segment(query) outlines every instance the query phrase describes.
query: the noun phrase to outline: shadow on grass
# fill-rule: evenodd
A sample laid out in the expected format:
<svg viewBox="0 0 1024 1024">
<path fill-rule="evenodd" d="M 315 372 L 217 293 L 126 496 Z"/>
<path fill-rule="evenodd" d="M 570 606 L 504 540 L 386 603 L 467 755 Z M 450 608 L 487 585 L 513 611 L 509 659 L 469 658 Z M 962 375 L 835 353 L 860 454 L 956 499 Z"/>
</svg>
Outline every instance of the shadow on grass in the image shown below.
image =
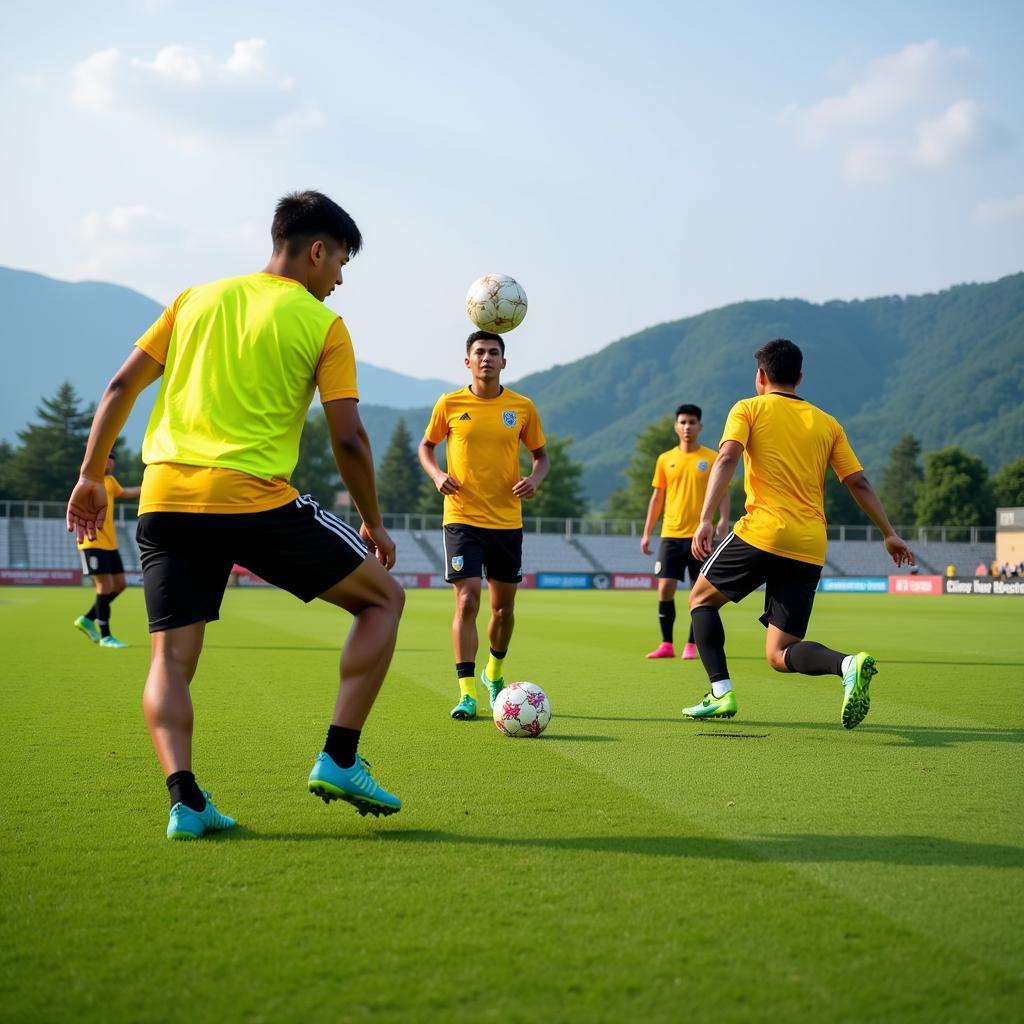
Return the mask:
<svg viewBox="0 0 1024 1024">
<path fill-rule="evenodd" d="M 304 841 L 473 846 L 575 853 L 625 854 L 680 859 L 702 859 L 754 863 L 765 861 L 796 864 L 811 863 L 875 863 L 888 865 L 977 867 L 1014 869 L 1024 867 L 1024 848 L 988 843 L 975 843 L 938 837 L 906 835 L 861 836 L 849 835 L 785 834 L 752 837 L 739 840 L 702 836 L 626 836 L 516 837 L 471 835 L 435 830 L 376 831 L 372 833 L 342 836 L 326 833 L 257 833 L 239 825 L 229 831 L 208 837 L 215 842 L 260 841 L 289 842 Z"/>
<path fill-rule="evenodd" d="M 606 735 L 586 734 L 578 734 L 570 735 L 545 733 L 543 736 L 538 738 L 545 742 L 552 743 L 576 742 L 580 741 L 595 742 L 618 742 L 620 738 Z"/>
<path fill-rule="evenodd" d="M 343 643 L 341 641 L 332 645 L 276 645 L 254 644 L 228 644 L 204 643 L 203 649 L 262 651 L 270 650 L 283 651 L 305 651 L 309 652 L 322 651 L 339 652 Z M 396 648 L 396 653 L 436 653 L 444 650 L 440 648 L 409 648 Z"/>
</svg>

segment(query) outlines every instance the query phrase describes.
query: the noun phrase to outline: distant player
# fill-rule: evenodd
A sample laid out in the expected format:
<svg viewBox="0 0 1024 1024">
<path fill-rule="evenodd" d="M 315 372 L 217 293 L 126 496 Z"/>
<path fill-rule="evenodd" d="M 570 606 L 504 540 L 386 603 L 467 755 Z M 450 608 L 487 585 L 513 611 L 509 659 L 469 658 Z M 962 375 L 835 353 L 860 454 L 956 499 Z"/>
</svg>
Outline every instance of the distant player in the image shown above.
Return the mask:
<svg viewBox="0 0 1024 1024">
<path fill-rule="evenodd" d="M 702 411 L 697 405 L 683 404 L 676 409 L 674 427 L 680 444 L 658 456 L 652 481 L 653 492 L 649 504 L 640 548 L 645 555 L 651 555 L 650 538 L 654 525 L 663 513 L 661 537 L 655 568 L 658 579 L 658 617 L 662 638 L 661 644 L 647 655 L 648 659 L 674 658 L 673 632 L 676 615 L 675 596 L 677 585 L 688 571 L 691 587 L 696 581 L 702 563 L 692 555 L 691 542 L 697 528 L 712 466 L 718 455 L 715 451 L 699 444 Z M 719 508 L 718 536 L 723 538 L 728 530 L 729 498 L 726 490 Z M 698 658 L 691 624 L 682 659 L 687 660 Z"/>
<path fill-rule="evenodd" d="M 767 627 L 766 658 L 775 671 L 840 677 L 843 687 L 841 724 L 851 730 L 869 713 L 869 682 L 876 673 L 875 660 L 869 653 L 845 654 L 804 639 L 827 549 L 823 491 L 829 465 L 882 534 L 887 551 L 897 566 L 915 563 L 910 549 L 896 534 L 837 420 L 795 394 L 802 377 L 802 352 L 791 340 L 775 339 L 757 350 L 756 397 L 738 401 L 729 413 L 692 546 L 695 557 L 706 559 L 689 601 L 697 646 L 712 687 L 701 703 L 682 710 L 685 716 L 698 719 L 733 716 L 738 711 L 725 656 L 725 636 L 719 610 L 727 601 L 738 602 L 763 584 L 766 588 L 761 622 Z M 712 513 L 725 493 L 740 454 L 745 454 L 746 513 L 712 555 Z"/>
<path fill-rule="evenodd" d="M 112 635 L 110 628 L 110 605 L 126 587 L 123 563 L 118 549 L 113 512 L 114 498 L 138 499 L 141 487 L 122 487 L 113 475 L 115 456 L 111 453 L 106 461 L 103 483 L 106 492 L 108 513 L 94 540 L 84 536 L 79 543 L 83 572 L 91 577 L 95 587 L 96 599 L 89 611 L 75 619 L 74 626 L 102 648 L 117 649 L 129 646 Z"/>
<path fill-rule="evenodd" d="M 404 594 L 386 570 L 394 564 L 395 546 L 381 524 L 371 452 L 359 415 L 353 348 L 344 322 L 322 303 L 342 280 L 342 268 L 361 246 L 361 233 L 350 216 L 326 196 L 312 191 L 287 195 L 278 203 L 272 226 L 273 254 L 264 271 L 185 290 L 146 333 L 107 387 L 93 422 L 79 481 L 68 505 L 68 529 L 93 539 L 110 512 L 101 468 L 140 391 L 159 378 L 161 383 L 143 445 L 144 474 L 138 530 L 153 656 L 142 700 L 152 740 L 166 777 L 171 802 L 168 838 L 193 838 L 234 825 L 198 786 L 192 771 L 193 710 L 188 690 L 201 654 L 206 624 L 217 619 L 226 584 L 235 562 L 308 603 L 317 597 L 355 616 L 341 656 L 341 682 L 324 751 L 317 756 L 307 785 L 324 800 L 343 798 L 363 813 L 388 814 L 400 810 L 400 800 L 377 784 L 356 752 L 360 733 L 391 661 Z M 363 521 L 359 533 L 289 484 L 314 388 L 319 389 L 338 467 Z"/>
<path fill-rule="evenodd" d="M 418 452 L 421 464 L 445 499 L 443 523 L 446 580 L 454 585 L 455 609 L 452 633 L 460 700 L 450 713 L 455 720 L 474 719 L 477 710 L 475 668 L 478 640 L 476 621 L 482 592 L 481 575 L 486 570 L 491 612 L 488 628 L 490 656 L 481 676 L 491 705 L 504 686 L 503 665 L 513 632 L 515 596 L 522 577 L 522 500 L 532 498 L 550 468 L 540 418 L 531 400 L 500 385 L 500 373 L 506 366 L 504 341 L 499 335 L 477 330 L 467 338 L 465 364 L 471 375 L 471 384 L 441 397 L 435 406 Z M 529 476 L 520 476 L 519 457 L 521 443 L 531 452 L 532 466 Z M 447 472 L 437 465 L 435 446 L 447 441 Z"/>
</svg>

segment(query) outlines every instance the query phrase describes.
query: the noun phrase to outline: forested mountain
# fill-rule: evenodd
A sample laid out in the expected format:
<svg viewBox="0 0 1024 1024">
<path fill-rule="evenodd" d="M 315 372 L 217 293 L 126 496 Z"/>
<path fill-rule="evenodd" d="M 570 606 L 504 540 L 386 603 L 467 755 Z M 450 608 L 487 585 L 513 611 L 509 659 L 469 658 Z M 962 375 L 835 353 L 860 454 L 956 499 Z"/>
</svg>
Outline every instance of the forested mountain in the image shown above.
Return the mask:
<svg viewBox="0 0 1024 1024">
<path fill-rule="evenodd" d="M 86 401 L 93 404 L 138 337 L 160 314 L 163 307 L 151 299 L 126 287 L 98 282 L 71 283 L 28 272 L 0 267 L 0 345 L 4 358 L 4 371 L 0 379 L 0 440 L 15 441 L 15 434 L 30 420 L 42 397 L 54 394 L 63 381 L 68 380 Z M 360 362 L 356 365 L 363 400 L 403 408 L 432 401 L 436 394 L 455 385 L 439 380 L 420 380 Z M 139 447 L 156 388 L 143 395 L 126 428 L 125 435 L 133 449 Z"/>
<path fill-rule="evenodd" d="M 840 418 L 868 471 L 878 478 L 892 447 L 907 432 L 919 438 L 925 451 L 956 444 L 980 456 L 993 471 L 1024 452 L 1024 274 L 1015 274 L 993 283 L 961 285 L 936 294 L 813 304 L 795 299 L 743 302 L 643 330 L 582 359 L 509 383 L 536 401 L 548 431 L 575 438 L 570 455 L 585 466 L 583 482 L 591 501 L 600 502 L 623 483 L 622 472 L 641 428 L 685 401 L 704 408 L 704 441 L 714 448 L 729 408 L 739 398 L 753 394 L 754 349 L 777 335 L 795 340 L 805 353 L 805 380 L 799 392 Z M 377 447 L 384 442 L 399 414 L 389 409 L 363 409 Z M 403 412 L 416 435 L 430 411 Z"/>
</svg>

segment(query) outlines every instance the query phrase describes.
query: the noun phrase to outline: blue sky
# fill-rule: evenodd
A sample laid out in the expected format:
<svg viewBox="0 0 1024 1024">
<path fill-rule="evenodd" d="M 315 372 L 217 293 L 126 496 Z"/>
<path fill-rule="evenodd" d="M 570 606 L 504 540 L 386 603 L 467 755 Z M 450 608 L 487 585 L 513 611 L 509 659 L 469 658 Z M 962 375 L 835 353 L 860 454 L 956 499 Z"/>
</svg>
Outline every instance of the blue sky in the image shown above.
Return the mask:
<svg viewBox="0 0 1024 1024">
<path fill-rule="evenodd" d="M 580 357 L 645 326 L 749 298 L 800 297 L 816 301 L 929 291 L 1024 270 L 1024 63 L 1020 59 L 1024 6 L 1010 3 L 796 3 L 711 5 L 679 3 L 337 3 L 287 10 L 276 4 L 141 0 L 125 3 L 20 5 L 5 12 L 0 82 L 4 146 L 0 264 L 63 278 L 113 280 L 165 302 L 188 284 L 263 267 L 274 200 L 286 190 L 317 186 L 356 216 L 367 242 L 330 304 L 347 318 L 361 360 L 409 374 L 461 380 L 465 288 L 485 271 L 513 274 L 529 293 L 530 314 L 508 341 L 509 378 Z"/>
</svg>

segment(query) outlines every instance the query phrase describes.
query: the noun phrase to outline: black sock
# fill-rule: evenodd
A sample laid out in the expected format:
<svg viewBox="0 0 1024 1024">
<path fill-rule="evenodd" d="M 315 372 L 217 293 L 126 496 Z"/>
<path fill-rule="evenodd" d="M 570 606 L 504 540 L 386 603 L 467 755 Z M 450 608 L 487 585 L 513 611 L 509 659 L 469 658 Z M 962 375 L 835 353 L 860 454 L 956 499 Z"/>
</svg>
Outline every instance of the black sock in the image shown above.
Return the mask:
<svg viewBox="0 0 1024 1024">
<path fill-rule="evenodd" d="M 107 594 L 98 594 L 96 600 L 96 621 L 100 628 L 102 637 L 110 637 L 110 632 L 109 625 L 111 596 Z"/>
<path fill-rule="evenodd" d="M 688 643 L 692 644 L 695 643 L 693 625 L 691 620 L 688 637 Z"/>
<path fill-rule="evenodd" d="M 691 611 L 691 623 L 700 656 L 710 681 L 714 682 L 729 678 L 725 652 L 725 636 L 723 623 L 718 609 L 706 606 L 701 606 Z"/>
<path fill-rule="evenodd" d="M 465 678 L 471 678 L 475 676 L 475 662 L 471 661 L 465 662 L 457 662 L 455 665 L 457 677 L 460 679 Z"/>
<path fill-rule="evenodd" d="M 842 665 L 845 655 L 812 641 L 799 641 L 784 650 L 784 660 L 787 667 L 793 672 L 811 676 L 832 674 L 842 676 Z"/>
<path fill-rule="evenodd" d="M 354 764 L 361 731 L 340 726 L 331 725 L 328 730 L 324 751 L 332 758 L 339 767 L 348 768 Z"/>
<path fill-rule="evenodd" d="M 672 643 L 673 637 L 673 629 L 676 616 L 676 609 L 674 599 L 658 602 L 658 616 L 663 642 L 668 643 Z"/>
<path fill-rule="evenodd" d="M 206 805 L 206 801 L 196 782 L 194 775 L 191 771 L 178 771 L 167 777 L 166 784 L 169 791 L 171 807 L 180 802 L 194 811 L 202 811 Z"/>
<path fill-rule="evenodd" d="M 489 650 L 491 656 L 498 660 L 503 660 L 507 655 L 507 647 L 505 650 L 497 651 L 492 647 Z"/>
<path fill-rule="evenodd" d="M 95 621 L 97 617 L 97 608 L 95 600 L 93 605 L 87 613 L 85 613 L 84 618 L 91 621 Z"/>
</svg>

